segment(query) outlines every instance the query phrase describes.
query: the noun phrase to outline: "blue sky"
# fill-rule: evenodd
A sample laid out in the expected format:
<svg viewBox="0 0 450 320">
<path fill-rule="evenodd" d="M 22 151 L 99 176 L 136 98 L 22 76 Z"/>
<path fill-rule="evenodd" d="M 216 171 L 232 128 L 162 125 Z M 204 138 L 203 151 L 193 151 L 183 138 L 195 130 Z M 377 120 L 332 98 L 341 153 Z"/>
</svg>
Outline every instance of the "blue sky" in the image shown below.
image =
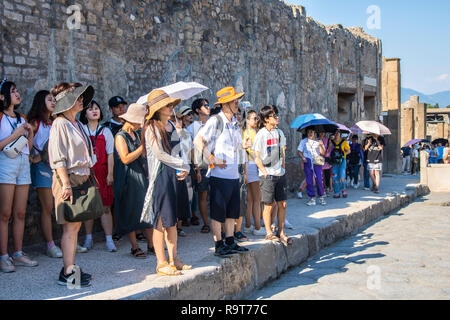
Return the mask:
<svg viewBox="0 0 450 320">
<path fill-rule="evenodd" d="M 432 0 L 428 1 L 420 0 L 343 0 L 339 1 L 333 0 L 285 0 L 286 3 L 301 5 L 306 8 L 307 15 L 324 24 L 341 24 L 346 27 L 359 26 L 363 27 L 366 33 L 381 39 L 383 48 L 383 56 L 391 58 L 396 57 L 401 58 L 402 87 L 414 89 L 426 94 L 431 94 L 442 91 L 450 90 L 450 0 Z M 371 23 L 375 28 L 377 21 L 373 19 L 375 12 L 367 13 L 367 9 L 373 5 L 378 6 L 380 14 L 380 29 L 369 27 Z"/>
</svg>

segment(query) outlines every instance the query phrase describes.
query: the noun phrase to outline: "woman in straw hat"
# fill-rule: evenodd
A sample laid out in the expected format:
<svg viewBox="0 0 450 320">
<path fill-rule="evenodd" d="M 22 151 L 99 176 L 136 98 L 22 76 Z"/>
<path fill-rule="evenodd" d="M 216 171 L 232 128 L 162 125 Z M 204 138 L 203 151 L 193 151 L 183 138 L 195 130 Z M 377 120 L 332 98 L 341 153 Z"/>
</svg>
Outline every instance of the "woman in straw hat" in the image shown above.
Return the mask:
<svg viewBox="0 0 450 320">
<path fill-rule="evenodd" d="M 193 267 L 183 264 L 177 256 L 177 212 L 182 210 L 179 198 L 184 195 L 178 194 L 180 181 L 184 180 L 190 169 L 189 165 L 172 150 L 171 135 L 174 131 L 169 133 L 166 128 L 168 121 L 173 113 L 173 108 L 180 103 L 180 99 L 171 98 L 163 90 L 153 90 L 148 96 L 147 114 L 142 134 L 142 144 L 146 147 L 149 176 L 149 184 L 141 219 L 148 222 L 154 227 L 153 240 L 157 261 L 156 272 L 161 275 L 181 275 L 181 270 L 188 270 Z M 164 252 L 164 237 L 168 251 L 169 261 L 168 263 Z"/>
<path fill-rule="evenodd" d="M 148 184 L 145 160 L 143 157 L 143 149 L 138 132 L 142 125 L 146 111 L 145 106 L 138 104 L 131 104 L 126 113 L 120 116 L 125 122 L 121 130 L 116 134 L 115 141 L 116 150 L 114 164 L 114 209 L 116 220 L 116 231 L 119 236 L 127 234 L 130 242 L 132 246 L 131 253 L 135 258 L 142 259 L 146 259 L 146 254 L 140 249 L 136 239 L 136 230 L 144 230 L 147 240 L 147 254 L 153 254 L 152 233 L 151 226 L 147 223 L 141 223 L 140 219 L 146 191 Z"/>
<path fill-rule="evenodd" d="M 50 91 L 55 98 L 56 103 L 53 114 L 57 118 L 53 121 L 49 139 L 49 159 L 50 165 L 54 172 L 52 187 L 52 192 L 55 199 L 56 217 L 57 224 L 62 224 L 63 232 L 61 240 L 61 247 L 63 254 L 63 267 L 59 276 L 58 285 L 69 285 L 75 282 L 75 277 L 79 277 L 81 286 L 90 286 L 91 276 L 74 265 L 78 232 L 81 226 L 81 222 L 66 222 L 64 215 L 64 211 L 60 204 L 67 199 L 73 200 L 72 187 L 83 184 L 89 179 L 94 162 L 93 155 L 93 149 L 89 139 L 84 133 L 79 122 L 75 120 L 76 115 L 90 104 L 94 95 L 94 90 L 92 86 L 85 87 L 78 83 L 60 83 Z"/>
</svg>

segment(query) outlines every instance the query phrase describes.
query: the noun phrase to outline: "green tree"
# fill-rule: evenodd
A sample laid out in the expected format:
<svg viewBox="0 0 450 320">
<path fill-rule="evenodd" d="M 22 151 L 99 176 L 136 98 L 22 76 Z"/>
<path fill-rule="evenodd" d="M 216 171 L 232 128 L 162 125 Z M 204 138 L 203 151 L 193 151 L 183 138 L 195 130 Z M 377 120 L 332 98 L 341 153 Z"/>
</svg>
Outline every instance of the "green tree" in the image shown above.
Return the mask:
<svg viewBox="0 0 450 320">
<path fill-rule="evenodd" d="M 426 104 L 426 108 L 428 109 L 429 108 L 439 108 L 439 103 L 434 104 L 436 105 Z"/>
</svg>

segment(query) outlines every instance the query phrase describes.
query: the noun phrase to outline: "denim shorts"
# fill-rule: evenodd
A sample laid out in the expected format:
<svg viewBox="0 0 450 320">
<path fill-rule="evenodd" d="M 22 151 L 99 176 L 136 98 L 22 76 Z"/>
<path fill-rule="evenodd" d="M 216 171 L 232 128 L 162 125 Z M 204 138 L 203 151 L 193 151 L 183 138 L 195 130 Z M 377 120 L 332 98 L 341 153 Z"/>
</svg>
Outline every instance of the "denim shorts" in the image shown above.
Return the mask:
<svg viewBox="0 0 450 320">
<path fill-rule="evenodd" d="M 35 164 L 31 164 L 30 172 L 31 174 L 32 187 L 35 188 L 52 188 L 52 179 L 53 173 L 49 165 L 42 162 L 40 162 Z"/>
<path fill-rule="evenodd" d="M 31 184 L 31 182 L 29 156 L 25 154 L 21 153 L 14 159 L 9 158 L 4 152 L 0 152 L 0 184 L 25 185 Z"/>
</svg>

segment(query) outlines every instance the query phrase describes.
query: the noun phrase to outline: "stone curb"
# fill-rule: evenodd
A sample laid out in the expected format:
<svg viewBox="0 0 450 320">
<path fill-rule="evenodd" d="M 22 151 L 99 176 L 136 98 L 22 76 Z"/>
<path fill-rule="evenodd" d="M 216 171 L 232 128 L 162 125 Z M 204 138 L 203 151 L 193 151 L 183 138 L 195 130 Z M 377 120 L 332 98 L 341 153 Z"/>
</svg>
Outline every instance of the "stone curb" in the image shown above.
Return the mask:
<svg viewBox="0 0 450 320">
<path fill-rule="evenodd" d="M 245 245 L 251 250 L 247 253 L 236 255 L 223 259 L 212 256 L 203 259 L 199 265 L 180 280 L 165 286 L 158 287 L 141 293 L 128 296 L 121 299 L 182 300 L 219 300 L 224 299 L 228 300 L 244 298 L 270 281 L 276 279 L 290 268 L 298 266 L 320 250 L 350 235 L 369 223 L 410 203 L 418 197 L 428 194 L 430 191 L 426 185 L 419 184 L 407 185 L 403 193 L 396 193 L 366 207 L 346 215 L 339 216 L 331 220 L 328 224 L 317 229 L 310 227 L 304 229 L 301 234 L 291 236 L 294 241 L 293 245 L 287 247 L 280 243 L 271 243 L 267 241 Z"/>
</svg>

